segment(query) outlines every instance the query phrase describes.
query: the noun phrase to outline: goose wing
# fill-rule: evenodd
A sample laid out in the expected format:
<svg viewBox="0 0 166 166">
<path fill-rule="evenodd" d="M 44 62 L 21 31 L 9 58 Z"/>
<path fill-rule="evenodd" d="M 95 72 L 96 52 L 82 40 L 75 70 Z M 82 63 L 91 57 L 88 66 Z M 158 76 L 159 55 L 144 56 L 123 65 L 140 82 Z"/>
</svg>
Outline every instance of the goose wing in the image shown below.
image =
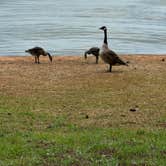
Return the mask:
<svg viewBox="0 0 166 166">
<path fill-rule="evenodd" d="M 107 50 L 102 52 L 101 55 L 102 58 L 105 62 L 113 65 L 118 64 L 123 65 L 127 65 L 115 52 L 109 49 Z"/>
<path fill-rule="evenodd" d="M 47 56 L 47 54 L 45 50 L 43 48 L 39 47 L 36 47 L 32 48 L 33 52 L 37 55 L 40 55 Z"/>
<path fill-rule="evenodd" d="M 39 47 L 34 47 L 29 50 L 36 51 L 43 51 L 43 48 Z"/>
<path fill-rule="evenodd" d="M 85 52 L 88 54 L 98 54 L 100 50 L 98 47 L 93 47 L 91 48 L 87 51 Z"/>
<path fill-rule="evenodd" d="M 93 47 L 89 49 L 89 51 L 94 52 L 98 52 L 100 49 L 97 47 Z"/>
</svg>

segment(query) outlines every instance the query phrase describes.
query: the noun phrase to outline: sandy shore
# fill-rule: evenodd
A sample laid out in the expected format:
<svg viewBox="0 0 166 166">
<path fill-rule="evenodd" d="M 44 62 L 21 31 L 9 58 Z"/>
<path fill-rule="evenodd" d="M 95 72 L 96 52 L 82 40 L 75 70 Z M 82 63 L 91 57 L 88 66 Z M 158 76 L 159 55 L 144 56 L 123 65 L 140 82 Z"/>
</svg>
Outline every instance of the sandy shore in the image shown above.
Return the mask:
<svg viewBox="0 0 166 166">
<path fill-rule="evenodd" d="M 143 61 L 149 62 L 166 61 L 166 54 L 162 54 L 158 55 L 154 54 L 125 54 L 123 55 L 119 55 L 123 60 L 128 61 L 135 61 L 136 63 L 140 61 L 142 62 Z M 4 62 L 8 63 L 12 63 L 17 62 L 15 63 L 22 62 L 33 62 L 34 60 L 35 59 L 31 56 L 2 56 L 4 55 L 0 56 L 0 63 L 4 63 Z M 88 55 L 88 59 L 89 60 L 85 61 L 83 56 L 66 56 L 63 55 L 59 56 L 53 56 L 53 62 L 58 61 L 76 61 L 81 60 L 83 62 L 89 62 L 93 63 L 93 60 L 95 63 L 95 57 L 90 55 L 89 57 Z M 48 57 L 45 57 L 41 56 L 40 59 L 41 64 L 42 62 L 46 63 L 48 61 Z M 101 60 L 99 61 L 102 63 L 104 63 Z"/>
<path fill-rule="evenodd" d="M 47 57 L 40 57 L 40 64 L 35 64 L 33 56 L 0 56 L 0 96 L 5 96 L 21 98 L 26 98 L 45 100 L 49 99 L 51 107 L 42 111 L 48 111 L 48 110 L 54 114 L 66 114 L 71 122 L 84 126 L 118 126 L 116 125 L 130 126 L 131 122 L 134 126 L 141 127 L 151 125 L 156 126 L 160 125 L 159 121 L 165 114 L 166 105 L 165 104 L 166 97 L 164 92 L 166 83 L 166 55 L 119 55 L 125 61 L 129 61 L 129 66 L 113 66 L 112 73 L 108 72 L 108 65 L 106 64 L 100 59 L 99 64 L 95 64 L 95 56 L 89 56 L 86 61 L 83 56 L 54 56 L 52 64 Z M 88 114 L 91 118 L 86 123 L 74 117 L 79 117 L 83 114 Z M 137 104 L 142 109 L 133 115 L 128 110 Z M 104 120 L 95 120 L 102 116 L 106 117 L 111 114 L 111 117 Z"/>
</svg>

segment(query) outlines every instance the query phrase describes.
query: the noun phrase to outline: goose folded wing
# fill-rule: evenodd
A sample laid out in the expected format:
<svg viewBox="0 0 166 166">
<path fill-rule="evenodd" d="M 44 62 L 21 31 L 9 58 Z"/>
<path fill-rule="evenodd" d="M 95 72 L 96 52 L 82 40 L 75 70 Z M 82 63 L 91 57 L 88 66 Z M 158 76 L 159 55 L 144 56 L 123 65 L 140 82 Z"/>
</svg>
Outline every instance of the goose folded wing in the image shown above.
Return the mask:
<svg viewBox="0 0 166 166">
<path fill-rule="evenodd" d="M 108 53 L 110 56 L 110 57 L 114 63 L 115 64 L 127 65 L 115 52 L 109 49 Z"/>
</svg>

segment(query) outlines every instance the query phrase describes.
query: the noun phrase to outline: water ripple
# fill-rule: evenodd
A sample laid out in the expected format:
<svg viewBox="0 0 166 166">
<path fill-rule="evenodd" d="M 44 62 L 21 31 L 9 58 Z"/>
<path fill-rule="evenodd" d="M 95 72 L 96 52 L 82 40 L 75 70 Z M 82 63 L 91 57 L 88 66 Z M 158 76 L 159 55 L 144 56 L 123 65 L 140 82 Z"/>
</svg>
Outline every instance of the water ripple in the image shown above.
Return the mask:
<svg viewBox="0 0 166 166">
<path fill-rule="evenodd" d="M 102 45 L 103 37 L 103 33 L 99 29 L 100 26 L 105 25 L 108 27 L 108 38 L 110 47 L 119 53 L 165 53 L 166 37 L 166 1 L 162 0 L 158 1 L 154 0 L 134 0 L 118 0 L 120 1 L 108 0 L 103 1 L 101 0 L 92 1 L 86 0 L 72 0 L 68 1 L 64 0 L 42 0 L 38 1 L 30 0 L 14 0 L 16 1 L 9 0 L 1 1 L 0 10 L 0 24 L 1 22 L 0 31 L 0 55 L 25 55 L 24 49 L 25 50 L 34 46 L 41 46 L 48 50 L 55 55 L 80 55 L 88 48 L 94 46 L 100 47 Z"/>
</svg>

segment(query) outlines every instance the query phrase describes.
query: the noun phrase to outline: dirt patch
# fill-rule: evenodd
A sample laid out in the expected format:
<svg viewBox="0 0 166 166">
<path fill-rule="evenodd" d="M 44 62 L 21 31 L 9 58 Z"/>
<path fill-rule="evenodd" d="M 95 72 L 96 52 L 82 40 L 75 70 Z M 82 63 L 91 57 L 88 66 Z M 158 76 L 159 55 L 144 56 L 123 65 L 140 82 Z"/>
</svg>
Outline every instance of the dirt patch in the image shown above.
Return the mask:
<svg viewBox="0 0 166 166">
<path fill-rule="evenodd" d="M 166 68 L 165 55 L 120 55 L 123 60 L 129 62 L 129 66 L 113 66 L 112 73 L 108 73 L 108 65 L 106 64 L 100 59 L 99 64 L 95 64 L 95 57 L 90 55 L 86 61 L 83 56 L 55 56 L 52 63 L 50 63 L 48 57 L 41 57 L 40 60 L 41 64 L 34 64 L 34 58 L 30 56 L 0 56 L 0 95 L 24 100 L 20 104 L 15 101 L 11 101 L 11 106 L 13 103 L 17 106 L 26 103 L 32 110 L 45 110 L 49 114 L 65 114 L 70 122 L 84 127 L 91 126 L 109 127 L 114 126 L 119 127 L 123 126 L 136 127 L 143 127 L 147 125 L 156 126 L 156 121 L 165 115 L 166 105 L 165 103 L 166 97 L 164 92 L 166 83 Z M 134 112 L 129 111 L 133 105 L 139 105 L 139 110 Z M 158 124 L 165 128 L 166 124 Z M 25 102 L 28 98 L 31 102 Z"/>
<path fill-rule="evenodd" d="M 115 149 L 104 149 L 97 151 L 97 155 L 98 154 L 107 158 L 111 158 L 116 152 Z"/>
</svg>

